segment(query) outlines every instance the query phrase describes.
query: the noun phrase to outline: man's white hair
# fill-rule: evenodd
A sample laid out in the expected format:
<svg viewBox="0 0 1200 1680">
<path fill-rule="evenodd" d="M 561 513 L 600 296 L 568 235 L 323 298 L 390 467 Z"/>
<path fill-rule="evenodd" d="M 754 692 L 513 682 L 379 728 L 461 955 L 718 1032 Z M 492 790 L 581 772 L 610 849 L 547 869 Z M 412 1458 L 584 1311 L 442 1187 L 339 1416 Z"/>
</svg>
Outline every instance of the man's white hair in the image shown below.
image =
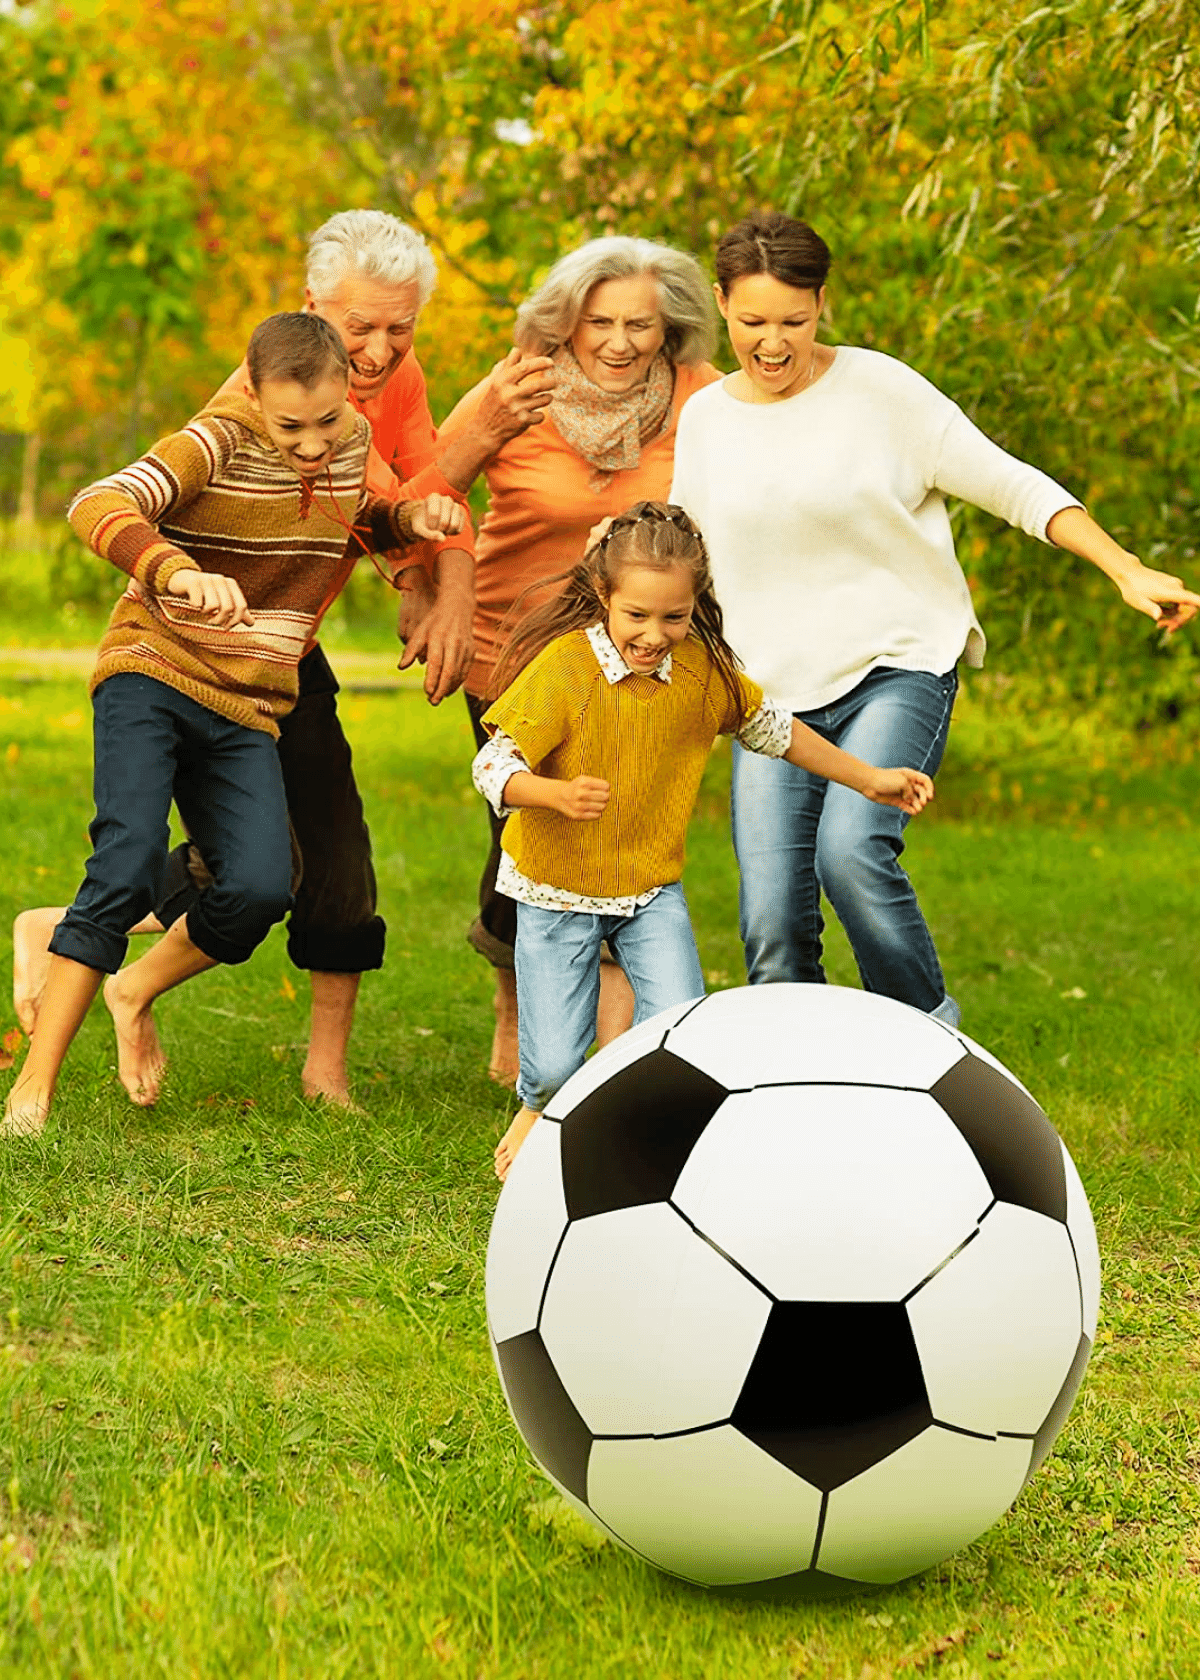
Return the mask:
<svg viewBox="0 0 1200 1680">
<path fill-rule="evenodd" d="M 315 301 L 322 302 L 332 297 L 347 276 L 360 275 L 391 287 L 415 282 L 418 289 L 418 307 L 423 307 L 435 289 L 437 278 L 436 264 L 423 237 L 395 216 L 378 210 L 355 209 L 334 214 L 309 237 L 306 282 Z"/>
</svg>

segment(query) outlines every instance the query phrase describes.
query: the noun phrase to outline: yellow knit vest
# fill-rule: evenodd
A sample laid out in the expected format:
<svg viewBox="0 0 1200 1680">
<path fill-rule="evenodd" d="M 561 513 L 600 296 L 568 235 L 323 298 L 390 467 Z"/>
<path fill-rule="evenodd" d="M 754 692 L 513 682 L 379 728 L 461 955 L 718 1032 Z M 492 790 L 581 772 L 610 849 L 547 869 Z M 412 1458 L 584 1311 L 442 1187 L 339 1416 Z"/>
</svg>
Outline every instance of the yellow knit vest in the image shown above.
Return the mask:
<svg viewBox="0 0 1200 1680">
<path fill-rule="evenodd" d="M 609 683 L 582 629 L 555 640 L 526 668 L 484 716 L 485 726 L 509 735 L 538 774 L 567 781 L 580 774 L 606 779 L 612 788 L 609 803 L 598 821 L 576 821 L 544 809 L 521 808 L 505 825 L 502 845 L 526 879 L 581 894 L 608 897 L 635 895 L 679 880 L 683 868 L 686 831 L 710 749 L 718 733 L 738 732 L 762 704 L 762 689 L 742 675 L 740 705 L 734 706 L 706 649 L 692 636 L 673 650 L 670 682 L 635 673 Z"/>
</svg>

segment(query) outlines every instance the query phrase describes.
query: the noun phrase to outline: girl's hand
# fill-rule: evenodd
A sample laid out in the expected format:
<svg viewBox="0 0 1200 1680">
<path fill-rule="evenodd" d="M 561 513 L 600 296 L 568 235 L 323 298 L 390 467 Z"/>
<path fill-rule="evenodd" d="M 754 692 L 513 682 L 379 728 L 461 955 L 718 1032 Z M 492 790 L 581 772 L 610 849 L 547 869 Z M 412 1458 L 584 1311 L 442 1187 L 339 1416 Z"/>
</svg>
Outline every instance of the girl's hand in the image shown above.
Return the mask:
<svg viewBox="0 0 1200 1680">
<path fill-rule="evenodd" d="M 454 498 L 441 494 L 429 494 L 422 503 L 412 504 L 413 510 L 411 521 L 414 534 L 419 538 L 427 540 L 437 540 L 457 534 L 463 528 L 464 516 L 462 507 Z"/>
<path fill-rule="evenodd" d="M 907 768 L 873 770 L 870 779 L 860 790 L 864 797 L 874 802 L 897 806 L 911 815 L 918 814 L 928 801 L 934 797 L 934 784 L 926 774 Z"/>
<path fill-rule="evenodd" d="M 1179 629 L 1193 618 L 1200 607 L 1200 597 L 1185 588 L 1181 579 L 1140 565 L 1136 570 L 1116 579 L 1123 599 L 1128 605 L 1152 618 L 1169 634 Z"/>
<path fill-rule="evenodd" d="M 198 569 L 184 568 L 174 573 L 165 584 L 165 593 L 188 601 L 190 606 L 210 617 L 216 626 L 226 628 L 241 623 L 252 626 L 255 621 L 238 583 L 230 577 L 203 572 Z"/>
<path fill-rule="evenodd" d="M 610 786 L 606 780 L 581 775 L 568 782 L 559 782 L 557 786 L 558 792 L 557 807 L 563 815 L 573 820 L 589 821 L 598 819 L 608 804 L 610 796 Z"/>
</svg>

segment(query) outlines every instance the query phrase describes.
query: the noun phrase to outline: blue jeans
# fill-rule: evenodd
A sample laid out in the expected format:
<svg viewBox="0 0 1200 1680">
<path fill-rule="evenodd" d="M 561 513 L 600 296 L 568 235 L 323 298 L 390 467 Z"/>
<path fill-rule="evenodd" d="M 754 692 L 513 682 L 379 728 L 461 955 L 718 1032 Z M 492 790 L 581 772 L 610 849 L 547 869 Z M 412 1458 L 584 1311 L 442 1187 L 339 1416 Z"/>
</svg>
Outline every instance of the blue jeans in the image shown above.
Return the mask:
<svg viewBox="0 0 1200 1680">
<path fill-rule="evenodd" d="M 156 905 L 167 857 L 169 811 L 172 799 L 214 878 L 187 913 L 187 935 L 205 954 L 220 963 L 244 962 L 290 906 L 291 846 L 282 776 L 275 741 L 270 735 L 233 722 L 156 679 L 136 673 L 120 673 L 106 679 L 93 694 L 95 817 L 89 829 L 93 847 L 83 884 L 51 940 L 50 950 L 94 969 L 115 973 L 125 958 L 128 930 Z"/>
<path fill-rule="evenodd" d="M 632 985 L 635 999 L 634 1025 L 668 1008 L 704 996 L 704 982 L 682 887 L 678 882 L 662 888 L 651 902 L 629 917 L 546 910 L 518 902 L 515 954 L 520 1066 L 517 1093 L 524 1106 L 539 1114 L 566 1080 L 582 1066 L 594 1036 L 600 981 L 600 946 L 604 939 Z"/>
<path fill-rule="evenodd" d="M 872 803 L 853 791 L 778 760 L 747 752 L 735 744 L 732 795 L 733 836 L 741 877 L 741 927 L 749 982 L 824 982 L 820 896 L 823 889 L 850 940 L 864 988 L 958 1024 L 958 1006 L 948 997 L 934 944 L 908 878 L 899 863 L 907 817 L 898 808 Z M 848 694 L 826 707 L 798 714 L 799 720 L 842 749 L 880 767 L 906 766 L 935 774 L 941 762 L 958 682 L 954 670 L 942 675 L 876 667 Z"/>
</svg>

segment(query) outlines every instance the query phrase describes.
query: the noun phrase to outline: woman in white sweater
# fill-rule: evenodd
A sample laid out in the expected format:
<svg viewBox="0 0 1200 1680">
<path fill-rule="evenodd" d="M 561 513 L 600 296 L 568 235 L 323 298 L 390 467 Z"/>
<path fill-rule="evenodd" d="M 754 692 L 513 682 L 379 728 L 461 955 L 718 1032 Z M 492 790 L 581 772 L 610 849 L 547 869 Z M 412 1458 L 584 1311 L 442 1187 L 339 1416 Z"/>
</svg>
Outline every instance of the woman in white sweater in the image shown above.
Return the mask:
<svg viewBox="0 0 1200 1680">
<path fill-rule="evenodd" d="M 841 748 L 875 764 L 906 763 L 933 774 L 940 765 L 957 685 L 956 662 L 981 665 L 985 644 L 955 552 L 944 497 L 957 496 L 1093 563 L 1114 581 L 1126 603 L 1174 631 L 1194 615 L 1200 602 L 1178 579 L 1146 568 L 1098 527 L 1071 493 L 987 439 L 949 398 L 903 362 L 870 350 L 816 342 L 831 253 L 811 227 L 779 213 L 763 211 L 735 225 L 718 246 L 716 295 L 741 369 L 690 398 L 679 420 L 671 501 L 683 506 L 704 531 L 729 641 L 773 698 Z M 750 982 L 822 982 L 822 888 L 850 937 L 864 986 L 957 1024 L 959 1016 L 911 885 L 900 864 L 905 815 L 861 800 L 803 770 L 735 748 L 732 827 L 741 876 L 741 927 Z"/>
</svg>

